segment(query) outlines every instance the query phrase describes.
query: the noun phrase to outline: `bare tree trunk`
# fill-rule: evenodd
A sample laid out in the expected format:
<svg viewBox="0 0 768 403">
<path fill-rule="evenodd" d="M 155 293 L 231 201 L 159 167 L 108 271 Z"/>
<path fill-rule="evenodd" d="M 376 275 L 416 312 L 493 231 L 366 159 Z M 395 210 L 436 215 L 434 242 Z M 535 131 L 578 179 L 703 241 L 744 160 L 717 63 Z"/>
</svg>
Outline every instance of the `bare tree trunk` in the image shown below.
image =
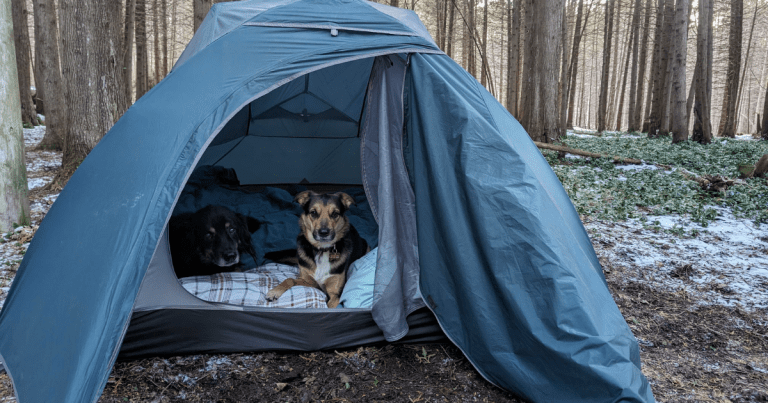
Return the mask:
<svg viewBox="0 0 768 403">
<path fill-rule="evenodd" d="M 610 58 L 612 37 L 613 31 L 613 17 L 615 2 L 617 0 L 607 0 L 606 7 L 604 33 L 603 61 L 602 68 L 600 91 L 597 120 L 597 132 L 604 132 L 606 129 L 606 123 L 607 105 L 609 89 Z"/>
<path fill-rule="evenodd" d="M 507 93 L 507 110 L 513 115 L 518 116 L 519 112 L 518 106 L 520 74 L 520 36 L 521 0 L 514 0 L 514 10 L 512 10 L 512 0 L 508 0 L 508 14 L 511 14 L 511 19 L 508 25 L 508 77 L 507 84 L 508 88 Z"/>
<path fill-rule="evenodd" d="M 11 5 L 9 1 L 0 1 L 0 123 L 0 149 L 3 155 L 3 160 L 0 166 L 0 231 L 5 232 L 11 230 L 14 225 L 28 225 L 30 214 L 27 185 L 23 131 L 21 119 L 19 112 L 21 108 L 15 47 Z"/>
<path fill-rule="evenodd" d="M 636 114 L 637 93 L 642 91 L 642 82 L 638 82 L 638 62 L 640 26 L 641 0 L 634 0 L 634 8 L 631 25 L 631 33 L 632 39 L 630 43 L 632 57 L 630 79 L 630 88 L 628 110 L 628 132 L 633 132 L 637 130 L 635 113 Z"/>
<path fill-rule="evenodd" d="M 445 50 L 444 35 L 444 14 L 442 8 L 445 4 L 444 0 L 436 0 L 434 4 L 435 4 L 435 8 L 436 32 L 435 39 L 437 44 L 439 48 Z"/>
<path fill-rule="evenodd" d="M 568 21 L 574 17 L 574 9 L 575 3 L 571 3 L 569 8 L 565 0 L 565 7 L 569 12 L 564 12 L 561 25 L 561 63 L 558 94 L 558 102 L 559 126 L 563 129 L 567 129 L 567 105 L 569 85 L 568 81 L 569 75 L 569 53 L 568 51 L 570 42 L 569 37 Z"/>
<path fill-rule="evenodd" d="M 620 131 L 622 126 L 623 110 L 625 97 L 625 93 L 629 70 L 630 72 L 629 66 L 631 49 L 634 37 L 634 31 L 630 25 L 629 38 L 627 42 L 627 50 L 625 59 L 625 63 L 623 71 L 623 76 L 621 92 L 620 93 L 616 119 L 616 130 Z M 635 0 L 633 1 L 639 2 L 639 0 Z"/>
<path fill-rule="evenodd" d="M 124 77 L 123 81 L 125 86 L 125 95 L 128 103 L 131 104 L 133 101 L 133 64 L 134 42 L 136 27 L 135 21 L 136 4 L 136 0 L 126 0 L 125 23 L 125 29 L 123 53 Z"/>
<path fill-rule="evenodd" d="M 759 7 L 756 3 L 752 21 L 750 27 L 750 31 L 748 39 L 747 46 L 746 54 L 744 58 L 744 64 L 741 76 L 741 80 L 738 91 L 736 107 L 735 108 L 735 125 L 734 132 L 738 129 L 739 120 L 739 116 L 741 100 L 743 94 L 743 90 L 744 82 L 747 80 L 746 71 L 749 61 L 752 40 L 755 24 L 756 19 Z M 747 115 L 747 121 L 749 118 Z"/>
<path fill-rule="evenodd" d="M 136 99 L 141 98 L 149 89 L 149 71 L 148 60 L 147 37 L 147 29 L 146 0 L 136 0 L 135 16 L 136 24 L 136 36 L 135 41 L 136 45 Z"/>
<path fill-rule="evenodd" d="M 488 24 L 488 7 L 489 5 L 487 1 L 485 1 L 483 7 L 483 21 L 482 44 L 482 49 L 481 62 L 482 67 L 481 76 L 481 85 L 486 86 L 488 79 L 488 66 L 487 62 L 488 36 L 487 32 Z"/>
<path fill-rule="evenodd" d="M 538 101 L 538 88 L 536 80 L 534 58 L 537 48 L 533 19 L 534 17 L 534 4 L 533 0 L 522 0 L 523 7 L 521 17 L 523 32 L 523 37 L 521 41 L 523 49 L 522 54 L 522 72 L 520 88 L 521 92 L 518 107 L 519 119 L 524 128 L 530 133 L 532 129 L 531 126 L 535 119 L 533 115 Z"/>
<path fill-rule="evenodd" d="M 646 3 L 645 19 L 643 27 L 642 43 L 640 49 L 638 78 L 636 82 L 637 89 L 636 96 L 634 118 L 634 122 L 631 122 L 631 131 L 635 131 L 642 130 L 643 122 L 643 93 L 647 61 L 648 41 L 650 34 L 650 18 L 652 14 L 652 0 L 647 0 Z M 648 86 L 650 94 L 650 83 Z"/>
<path fill-rule="evenodd" d="M 44 93 L 46 132 L 39 145 L 40 148 L 62 150 L 64 138 L 68 125 L 68 114 L 66 102 L 64 95 L 64 83 L 61 71 L 61 64 L 59 55 L 58 24 L 53 0 L 34 0 L 35 45 L 37 57 L 36 64 L 39 68 L 36 83 L 37 91 Z"/>
<path fill-rule="evenodd" d="M 455 4 L 455 0 L 449 0 L 449 6 L 448 4 L 449 12 L 447 34 L 446 54 L 453 59 L 453 34 L 455 22 L 455 8 L 458 6 Z"/>
<path fill-rule="evenodd" d="M 654 41 L 654 54 L 652 63 L 653 75 L 652 91 L 649 99 L 650 105 L 648 119 L 648 137 L 655 137 L 661 126 L 661 106 L 664 90 L 664 78 L 666 70 L 664 51 L 664 35 L 665 25 L 664 18 L 665 14 L 666 2 L 671 0 L 659 0 L 658 5 L 655 25 L 656 29 Z"/>
<path fill-rule="evenodd" d="M 28 13 L 25 0 L 11 0 L 13 19 L 13 25 L 15 56 L 17 66 L 19 95 L 20 95 L 22 125 L 40 125 L 32 99 L 31 88 L 31 50 L 27 18 Z"/>
<path fill-rule="evenodd" d="M 711 70 L 707 67 L 712 65 L 711 54 L 709 53 L 713 18 L 713 0 L 699 0 L 699 20 L 697 38 L 697 58 L 695 80 L 692 85 L 696 87 L 695 94 L 695 99 L 693 111 L 694 121 L 692 136 L 692 140 L 696 141 L 702 144 L 709 144 L 712 140 L 711 109 Z"/>
<path fill-rule="evenodd" d="M 762 121 L 762 127 L 761 138 L 768 141 L 768 84 L 766 87 L 766 92 L 764 100 L 763 112 Z"/>
<path fill-rule="evenodd" d="M 606 111 L 606 128 L 612 128 L 608 126 L 613 120 L 614 115 L 617 102 L 616 98 L 617 94 L 617 84 L 616 84 L 620 74 L 619 69 L 622 59 L 622 54 L 620 22 L 622 0 L 615 3 L 616 8 L 613 12 L 613 19 L 614 33 L 612 36 L 612 41 L 614 44 L 612 47 L 613 55 L 612 59 L 613 63 L 612 71 L 609 75 L 610 79 L 609 89 L 609 93 Z"/>
<path fill-rule="evenodd" d="M 688 140 L 688 121 L 686 111 L 686 72 L 688 9 L 689 5 L 688 0 L 677 0 L 673 30 L 674 28 L 674 33 L 672 42 L 673 46 L 672 63 L 673 76 L 672 85 L 672 97 L 671 130 L 673 134 L 672 142 L 676 143 Z"/>
<path fill-rule="evenodd" d="M 60 7 L 63 66 L 63 73 L 66 85 L 65 95 L 72 114 L 77 119 L 71 119 L 65 138 L 61 169 L 54 182 L 63 184 L 101 138 L 123 113 L 126 107 L 122 69 L 122 58 L 115 56 L 121 54 L 119 47 L 120 29 L 120 2 L 110 2 L 67 0 L 61 0 Z"/>
<path fill-rule="evenodd" d="M 728 68 L 726 76 L 726 85 L 721 119 L 718 131 L 718 135 L 722 137 L 735 137 L 735 126 L 736 118 L 735 113 L 738 88 L 741 57 L 743 14 L 743 0 L 731 0 L 731 16 L 729 36 L 729 45 Z"/>
<path fill-rule="evenodd" d="M 212 5 L 212 0 L 193 0 L 193 12 L 194 28 L 194 32 L 196 32 L 210 9 Z M 397 0 L 393 1 L 397 4 Z"/>
<path fill-rule="evenodd" d="M 557 95 L 559 65 L 558 60 L 562 44 L 560 35 L 564 6 L 564 0 L 552 0 L 544 2 L 534 2 L 534 16 L 536 23 L 534 28 L 538 53 L 535 62 L 535 71 L 538 76 L 537 80 L 539 93 L 537 106 L 534 110 L 534 120 L 533 129 L 529 133 L 534 140 L 549 143 L 558 140 L 563 136 L 558 112 Z"/>
<path fill-rule="evenodd" d="M 672 74 L 673 40 L 673 35 L 675 12 L 675 4 L 674 0 L 668 0 L 665 7 L 663 42 L 662 54 L 664 58 L 662 61 L 666 69 L 664 76 L 662 97 L 659 106 L 659 114 L 661 117 L 661 122 L 659 130 L 659 134 L 664 136 L 669 135 L 670 129 L 670 101 L 672 93 Z"/>
<path fill-rule="evenodd" d="M 161 27 L 161 31 L 163 35 L 162 48 L 162 53 L 163 57 L 161 74 L 163 78 L 167 76 L 169 67 L 168 60 L 168 29 L 167 0 L 161 0 L 161 16 L 162 22 Z"/>
<path fill-rule="evenodd" d="M 573 118 L 575 98 L 575 91 L 571 91 L 570 89 L 575 84 L 578 71 L 579 56 L 580 54 L 579 50 L 584 31 L 586 27 L 592 4 L 591 2 L 584 19 L 582 28 L 583 0 L 579 0 L 579 1 L 575 26 L 571 60 L 569 64 L 569 85 L 568 96 L 569 100 L 567 110 L 568 108 L 568 115 L 566 123 L 566 128 L 571 129 L 573 128 Z"/>
<path fill-rule="evenodd" d="M 161 69 L 160 65 L 161 61 L 160 49 L 160 43 L 159 39 L 160 35 L 159 22 L 159 0 L 154 0 L 153 3 L 152 17 L 153 35 L 153 42 L 154 64 L 154 77 L 152 86 L 156 85 L 160 81 L 161 77 Z"/>
</svg>

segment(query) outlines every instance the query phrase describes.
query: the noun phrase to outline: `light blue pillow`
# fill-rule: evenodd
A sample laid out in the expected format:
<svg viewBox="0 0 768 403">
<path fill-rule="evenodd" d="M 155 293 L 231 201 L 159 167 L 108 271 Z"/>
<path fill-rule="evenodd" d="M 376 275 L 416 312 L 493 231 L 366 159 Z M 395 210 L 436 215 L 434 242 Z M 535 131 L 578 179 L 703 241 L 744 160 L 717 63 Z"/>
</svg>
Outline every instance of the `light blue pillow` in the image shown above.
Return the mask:
<svg viewBox="0 0 768 403">
<path fill-rule="evenodd" d="M 374 286 L 378 248 L 375 248 L 352 264 L 347 272 L 347 279 L 340 300 L 342 307 L 347 308 L 365 308 L 370 309 L 373 301 Z"/>
</svg>

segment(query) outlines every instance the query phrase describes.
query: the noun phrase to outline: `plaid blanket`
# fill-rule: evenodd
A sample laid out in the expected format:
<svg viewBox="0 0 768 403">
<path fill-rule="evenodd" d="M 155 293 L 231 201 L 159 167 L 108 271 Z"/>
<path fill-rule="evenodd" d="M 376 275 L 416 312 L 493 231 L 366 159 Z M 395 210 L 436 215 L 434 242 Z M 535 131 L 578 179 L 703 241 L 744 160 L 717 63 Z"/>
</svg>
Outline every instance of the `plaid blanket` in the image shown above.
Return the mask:
<svg viewBox="0 0 768 403">
<path fill-rule="evenodd" d="M 267 302 L 265 298 L 266 293 L 287 278 L 296 278 L 298 274 L 298 268 L 293 266 L 271 263 L 244 272 L 220 273 L 208 276 L 187 277 L 179 280 L 183 287 L 198 298 L 208 301 L 249 306 L 291 308 L 327 308 L 326 301 L 326 296 L 321 290 L 309 287 L 297 286 L 293 287 L 286 292 L 276 301 Z"/>
</svg>

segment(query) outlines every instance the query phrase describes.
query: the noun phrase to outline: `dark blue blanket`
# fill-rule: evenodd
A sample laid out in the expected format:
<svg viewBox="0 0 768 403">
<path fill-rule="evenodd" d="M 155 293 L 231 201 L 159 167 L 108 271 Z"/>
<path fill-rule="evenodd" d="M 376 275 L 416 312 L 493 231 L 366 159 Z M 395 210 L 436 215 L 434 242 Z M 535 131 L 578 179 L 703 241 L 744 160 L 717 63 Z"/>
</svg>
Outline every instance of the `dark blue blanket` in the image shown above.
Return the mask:
<svg viewBox="0 0 768 403">
<path fill-rule="evenodd" d="M 181 194 L 175 208 L 173 215 L 188 212 L 194 212 L 208 205 L 222 205 L 238 213 L 253 217 L 262 223 L 258 231 L 252 234 L 252 242 L 259 260 L 254 265 L 264 264 L 264 254 L 269 252 L 295 248 L 297 236 L 299 232 L 298 219 L 301 212 L 300 206 L 293 202 L 293 196 L 307 188 L 301 185 L 292 186 L 290 190 L 268 187 L 259 192 L 250 192 L 240 189 L 238 180 L 234 170 L 220 167 L 202 166 L 194 171 Z M 347 212 L 350 222 L 372 248 L 378 245 L 378 226 L 374 218 L 363 189 L 359 188 L 350 188 L 343 191 L 353 197 L 356 203 Z M 243 255 L 243 263 L 250 268 L 252 259 Z"/>
</svg>

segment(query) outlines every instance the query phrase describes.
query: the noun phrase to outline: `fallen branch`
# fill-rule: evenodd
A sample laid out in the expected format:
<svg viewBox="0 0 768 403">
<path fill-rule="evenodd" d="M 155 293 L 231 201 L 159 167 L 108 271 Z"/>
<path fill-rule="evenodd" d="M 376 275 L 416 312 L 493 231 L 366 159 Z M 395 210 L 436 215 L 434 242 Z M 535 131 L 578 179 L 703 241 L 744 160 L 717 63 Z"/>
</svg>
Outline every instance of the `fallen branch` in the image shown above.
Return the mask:
<svg viewBox="0 0 768 403">
<path fill-rule="evenodd" d="M 537 142 L 534 141 L 537 147 L 566 153 L 588 157 L 597 158 L 612 158 L 614 162 L 630 164 L 643 164 L 643 161 L 635 159 L 615 156 L 611 156 L 595 153 L 573 148 L 545 143 Z"/>
</svg>

